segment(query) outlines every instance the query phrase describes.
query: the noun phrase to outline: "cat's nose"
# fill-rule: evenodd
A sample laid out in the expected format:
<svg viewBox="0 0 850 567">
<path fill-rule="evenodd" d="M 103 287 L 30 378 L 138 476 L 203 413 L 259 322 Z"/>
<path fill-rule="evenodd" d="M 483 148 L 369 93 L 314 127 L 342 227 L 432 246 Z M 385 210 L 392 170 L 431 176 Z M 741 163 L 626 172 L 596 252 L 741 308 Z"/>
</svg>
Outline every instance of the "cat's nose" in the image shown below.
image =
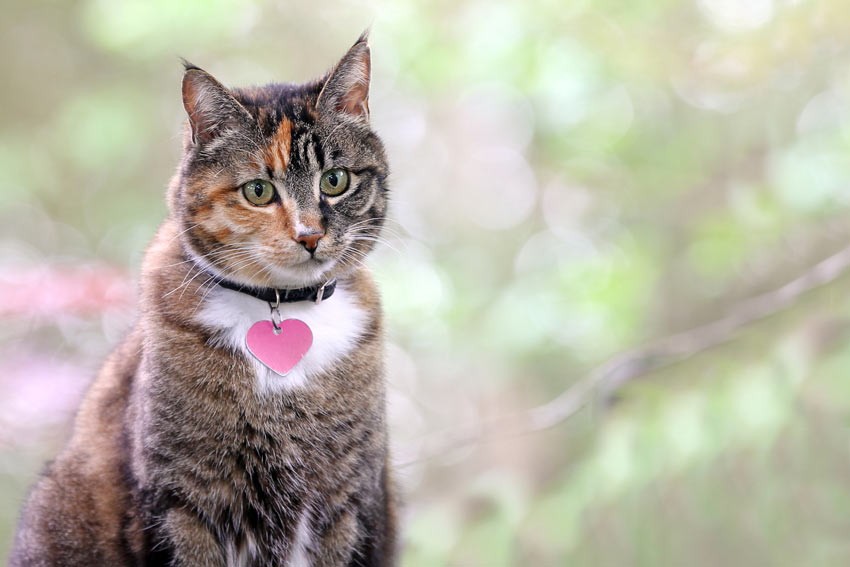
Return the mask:
<svg viewBox="0 0 850 567">
<path fill-rule="evenodd" d="M 325 233 L 321 231 L 311 232 L 300 233 L 295 237 L 295 241 L 303 245 L 308 252 L 313 253 L 316 249 L 321 238 L 325 236 Z"/>
</svg>

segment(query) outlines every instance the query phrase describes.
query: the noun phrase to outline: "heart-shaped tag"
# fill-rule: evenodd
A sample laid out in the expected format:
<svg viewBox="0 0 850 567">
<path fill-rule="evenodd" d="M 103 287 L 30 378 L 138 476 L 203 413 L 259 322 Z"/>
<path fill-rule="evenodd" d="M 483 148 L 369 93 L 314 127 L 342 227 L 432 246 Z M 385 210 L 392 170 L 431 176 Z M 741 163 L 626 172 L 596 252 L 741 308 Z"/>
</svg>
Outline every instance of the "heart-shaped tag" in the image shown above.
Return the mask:
<svg viewBox="0 0 850 567">
<path fill-rule="evenodd" d="M 284 376 L 302 359 L 312 345 L 313 335 L 308 325 L 299 319 L 285 319 L 280 324 L 281 330 L 279 334 L 275 334 L 273 323 L 268 320 L 259 321 L 253 324 L 246 335 L 246 343 L 249 350 L 256 358 L 274 372 Z"/>
</svg>

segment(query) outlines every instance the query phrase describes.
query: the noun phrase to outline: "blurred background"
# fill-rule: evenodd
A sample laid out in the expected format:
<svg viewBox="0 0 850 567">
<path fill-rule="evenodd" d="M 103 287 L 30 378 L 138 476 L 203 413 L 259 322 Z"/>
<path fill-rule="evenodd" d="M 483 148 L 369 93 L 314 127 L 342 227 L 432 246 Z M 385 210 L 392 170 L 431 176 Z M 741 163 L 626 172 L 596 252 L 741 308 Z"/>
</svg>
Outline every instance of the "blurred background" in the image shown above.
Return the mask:
<svg viewBox="0 0 850 567">
<path fill-rule="evenodd" d="M 8 554 L 19 505 L 41 467 L 62 445 L 80 395 L 106 355 L 132 324 L 139 265 L 144 248 L 165 214 L 164 190 L 179 157 L 181 55 L 230 85 L 307 80 L 329 69 L 369 24 L 373 26 L 372 120 L 390 152 L 394 198 L 385 245 L 371 257 L 388 318 L 390 407 L 398 476 L 406 494 L 404 565 L 829 566 L 850 563 L 850 277 L 846 277 L 850 229 L 850 4 L 842 0 L 538 0 L 526 2 L 419 0 L 332 3 L 217 0 L 36 0 L 4 4 L 0 33 L 0 331 L 0 560 Z"/>
</svg>

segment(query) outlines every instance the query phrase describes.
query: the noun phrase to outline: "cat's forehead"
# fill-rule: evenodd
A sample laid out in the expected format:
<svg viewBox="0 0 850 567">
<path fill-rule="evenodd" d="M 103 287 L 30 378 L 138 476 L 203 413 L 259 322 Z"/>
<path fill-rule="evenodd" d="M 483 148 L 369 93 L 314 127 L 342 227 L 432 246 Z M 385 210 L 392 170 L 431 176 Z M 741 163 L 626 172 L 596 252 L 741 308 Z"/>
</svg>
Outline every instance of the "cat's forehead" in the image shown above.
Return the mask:
<svg viewBox="0 0 850 567">
<path fill-rule="evenodd" d="M 287 122 L 295 126 L 293 133 L 298 134 L 302 129 L 316 127 L 318 120 L 316 103 L 320 90 L 321 84 L 294 85 L 283 83 L 262 86 L 232 89 L 232 94 L 248 111 L 254 118 L 264 136 L 273 136 L 278 130 L 282 122 Z"/>
<path fill-rule="evenodd" d="M 303 85 L 275 84 L 230 90 L 234 97 L 245 107 L 255 120 L 263 139 L 258 141 L 262 147 L 261 154 L 268 171 L 282 175 L 285 170 L 290 176 L 301 170 L 308 171 L 320 170 L 343 156 L 374 161 L 373 150 L 359 140 L 363 132 L 341 117 L 332 113 L 323 115 L 317 108 L 317 100 L 324 84 L 320 81 Z"/>
</svg>

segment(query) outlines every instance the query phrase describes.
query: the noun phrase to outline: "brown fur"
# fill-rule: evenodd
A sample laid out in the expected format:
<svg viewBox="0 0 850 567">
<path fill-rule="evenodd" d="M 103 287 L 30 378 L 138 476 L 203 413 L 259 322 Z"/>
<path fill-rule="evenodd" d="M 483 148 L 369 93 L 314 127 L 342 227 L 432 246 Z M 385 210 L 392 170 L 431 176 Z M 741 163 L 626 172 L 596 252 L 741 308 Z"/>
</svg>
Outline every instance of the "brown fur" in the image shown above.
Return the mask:
<svg viewBox="0 0 850 567">
<path fill-rule="evenodd" d="M 338 210 L 297 187 L 298 179 L 316 178 L 301 154 L 296 165 L 295 143 L 307 148 L 310 121 L 322 116 L 320 89 L 331 82 L 349 104 L 366 93 L 347 94 L 335 76 L 346 60 L 327 78 L 297 90 L 216 91 L 221 85 L 189 66 L 182 93 L 189 118 L 184 160 L 168 191 L 170 214 L 145 255 L 141 281 L 140 320 L 104 365 L 79 408 L 70 442 L 47 469 L 31 493 L 22 515 L 11 560 L 11 566 L 176 565 L 285 565 L 292 557 L 297 524 L 306 517 L 315 539 L 307 554 L 314 565 L 394 565 L 396 538 L 395 500 L 388 465 L 381 312 L 377 290 L 368 272 L 358 264 L 336 263 L 322 278 L 336 277 L 368 317 L 354 349 L 311 378 L 309 386 L 266 395 L 257 392 L 255 370 L 245 356 L 216 342 L 216 333 L 194 317 L 217 280 L 201 274 L 196 255 L 246 285 L 285 285 L 269 272 L 261 272 L 218 250 L 231 243 L 270 250 L 269 261 L 285 266 L 306 254 L 294 239 L 294 220 L 326 230 L 314 262 L 353 250 L 363 255 L 373 244 L 346 235 L 345 228 L 362 202 L 375 203 L 361 215 L 383 218 L 386 170 L 382 151 L 361 122 L 339 115 L 373 150 L 359 150 L 342 142 L 322 149 L 356 157 L 363 169 L 361 185 Z M 260 209 L 240 198 L 238 187 L 246 175 L 259 177 L 264 167 L 281 191 L 279 203 Z M 247 159 L 243 153 L 213 155 L 211 147 L 233 128 L 244 128 L 248 120 L 257 126 L 255 142 L 263 151 Z M 359 59 L 369 52 L 363 39 L 351 49 Z M 287 107 L 270 107 L 275 91 Z M 360 121 L 366 99 L 353 107 Z M 213 89 L 198 97 L 197 89 Z"/>
<path fill-rule="evenodd" d="M 288 119 L 284 118 L 280 123 L 271 142 L 269 150 L 266 154 L 266 164 L 272 171 L 281 172 L 285 171 L 289 158 L 291 143 L 291 128 L 292 124 Z"/>
</svg>

